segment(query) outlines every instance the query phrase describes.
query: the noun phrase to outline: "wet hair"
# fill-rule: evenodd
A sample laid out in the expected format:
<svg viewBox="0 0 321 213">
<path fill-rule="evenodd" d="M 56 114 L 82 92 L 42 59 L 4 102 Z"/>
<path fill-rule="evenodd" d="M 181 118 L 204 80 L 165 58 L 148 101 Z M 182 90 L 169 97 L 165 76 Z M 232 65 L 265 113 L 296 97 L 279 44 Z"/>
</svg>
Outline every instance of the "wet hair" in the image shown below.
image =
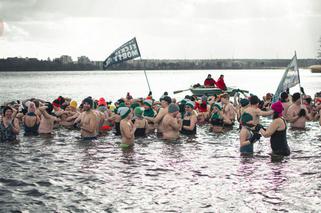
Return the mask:
<svg viewBox="0 0 321 213">
<path fill-rule="evenodd" d="M 13 111 L 13 109 L 9 106 L 5 106 L 3 109 L 3 115 L 5 115 L 6 111 L 9 110 Z"/>
<path fill-rule="evenodd" d="M 223 93 L 221 96 L 221 98 L 228 99 L 229 99 L 229 95 L 227 93 Z"/>
<path fill-rule="evenodd" d="M 39 101 L 37 100 L 35 100 L 33 101 L 37 109 L 38 107 L 39 109 Z"/>
<path fill-rule="evenodd" d="M 165 98 L 164 96 L 162 100 L 167 102 L 169 104 L 173 103 L 172 102 L 172 100 L 169 96 L 165 96 Z"/>
<path fill-rule="evenodd" d="M 250 97 L 250 104 L 253 105 L 259 104 L 260 102 L 259 98 L 255 95 L 254 95 Z"/>
<path fill-rule="evenodd" d="M 272 117 L 272 119 L 275 119 L 280 117 L 278 112 L 275 112 L 274 110 Z"/>
<path fill-rule="evenodd" d="M 292 96 L 292 101 L 293 103 L 300 99 L 300 95 L 301 97 L 300 93 L 294 93 Z"/>
</svg>

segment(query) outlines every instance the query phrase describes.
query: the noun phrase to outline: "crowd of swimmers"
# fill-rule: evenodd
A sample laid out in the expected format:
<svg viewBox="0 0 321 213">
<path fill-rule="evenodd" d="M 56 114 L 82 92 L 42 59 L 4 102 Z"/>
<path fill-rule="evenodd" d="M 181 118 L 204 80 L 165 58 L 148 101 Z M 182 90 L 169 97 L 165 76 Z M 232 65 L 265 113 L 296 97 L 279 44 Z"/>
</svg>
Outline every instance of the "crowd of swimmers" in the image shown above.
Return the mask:
<svg viewBox="0 0 321 213">
<path fill-rule="evenodd" d="M 136 137 L 144 137 L 148 134 L 154 134 L 167 141 L 176 141 L 181 135 L 196 135 L 198 126 L 207 124 L 214 133 L 221 134 L 233 128 L 240 128 L 240 153 L 245 154 L 253 154 L 253 144 L 262 137 L 270 137 L 270 145 L 273 153 L 278 155 L 287 156 L 291 153 L 287 141 L 287 134 L 288 122 L 292 128 L 305 129 L 306 122 L 318 122 L 321 126 L 321 96 L 317 93 L 313 100 L 310 96 L 300 93 L 295 93 L 291 95 L 286 91 L 280 94 L 278 102 L 272 103 L 273 94 L 267 93 L 261 101 L 256 95 L 240 97 L 239 92 L 231 97 L 226 92 L 220 95 L 196 97 L 187 95 L 183 100 L 178 101 L 170 97 L 166 91 L 159 100 L 154 100 L 151 93 L 145 98 L 139 98 L 135 99 L 128 93 L 125 98 L 121 98 L 114 103 L 108 102 L 102 97 L 97 100 L 91 97 L 87 97 L 79 104 L 74 100 L 60 96 L 51 102 L 34 98 L 26 100 L 9 103 L 2 106 L 2 112 L 0 118 L 0 142 L 16 141 L 18 133 L 23 129 L 24 136 L 51 135 L 54 129 L 60 126 L 70 129 L 79 129 L 82 140 L 92 140 L 107 134 L 114 134 L 121 137 L 121 148 L 133 147 Z M 272 116 L 272 121 L 266 128 L 260 124 L 260 116 Z"/>
</svg>

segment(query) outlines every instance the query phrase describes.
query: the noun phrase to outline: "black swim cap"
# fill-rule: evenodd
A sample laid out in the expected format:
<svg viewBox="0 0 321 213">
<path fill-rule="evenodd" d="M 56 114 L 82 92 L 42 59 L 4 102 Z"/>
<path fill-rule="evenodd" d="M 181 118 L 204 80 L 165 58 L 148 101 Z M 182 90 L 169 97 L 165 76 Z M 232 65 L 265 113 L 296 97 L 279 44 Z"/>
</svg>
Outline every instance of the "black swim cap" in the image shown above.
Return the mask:
<svg viewBox="0 0 321 213">
<path fill-rule="evenodd" d="M 254 95 L 250 97 L 250 103 L 251 105 L 255 105 L 259 103 L 260 101 L 260 99 L 255 95 Z"/>
<path fill-rule="evenodd" d="M 292 101 L 293 103 L 297 101 L 299 98 L 300 100 L 300 95 L 301 97 L 300 93 L 294 93 L 292 96 Z"/>
</svg>

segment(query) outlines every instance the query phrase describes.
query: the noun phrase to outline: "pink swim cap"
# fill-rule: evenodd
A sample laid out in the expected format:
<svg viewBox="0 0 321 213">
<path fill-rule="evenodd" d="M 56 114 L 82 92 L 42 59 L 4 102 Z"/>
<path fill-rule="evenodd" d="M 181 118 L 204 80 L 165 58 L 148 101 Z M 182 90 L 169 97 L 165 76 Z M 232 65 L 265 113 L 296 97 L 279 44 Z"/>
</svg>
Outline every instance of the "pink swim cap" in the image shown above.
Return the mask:
<svg viewBox="0 0 321 213">
<path fill-rule="evenodd" d="M 274 112 L 278 113 L 279 116 L 282 116 L 282 113 L 284 109 L 282 104 L 281 101 L 276 101 L 278 102 L 273 103 L 271 107 L 271 108 Z"/>
</svg>

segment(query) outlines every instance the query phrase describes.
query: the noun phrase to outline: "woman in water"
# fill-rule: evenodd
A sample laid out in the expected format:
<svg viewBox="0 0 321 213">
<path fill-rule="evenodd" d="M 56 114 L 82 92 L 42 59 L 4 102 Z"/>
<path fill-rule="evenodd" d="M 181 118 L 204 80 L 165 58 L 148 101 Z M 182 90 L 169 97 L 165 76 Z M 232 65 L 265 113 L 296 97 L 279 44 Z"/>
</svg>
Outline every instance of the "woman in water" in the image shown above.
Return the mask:
<svg viewBox="0 0 321 213">
<path fill-rule="evenodd" d="M 195 106 L 194 102 L 188 100 L 185 105 L 185 113 L 183 118 L 182 127 L 180 132 L 185 135 L 194 135 L 196 134 L 196 130 L 197 116 L 194 110 L 194 106 Z"/>
<path fill-rule="evenodd" d="M 251 114 L 244 112 L 241 117 L 240 122 L 241 122 L 240 141 L 240 150 L 241 154 L 253 154 L 253 144 L 260 139 L 261 135 L 254 131 L 255 129 L 255 127 L 253 123 L 253 117 Z"/>
<path fill-rule="evenodd" d="M 37 114 L 36 116 L 36 107 L 34 102 L 30 102 L 28 106 L 28 112 L 23 118 L 23 124 L 25 133 L 23 134 L 26 136 L 33 136 L 38 135 L 38 130 L 40 122 L 40 118 Z"/>
<path fill-rule="evenodd" d="M 6 142 L 15 141 L 16 139 L 16 135 L 19 134 L 20 128 L 18 119 L 13 117 L 13 109 L 10 107 L 8 106 L 3 109 L 3 116 L 0 121 L 0 142 Z"/>
<path fill-rule="evenodd" d="M 261 134 L 265 137 L 271 137 L 270 140 L 273 155 L 274 154 L 279 155 L 286 156 L 290 155 L 290 149 L 287 142 L 286 132 L 287 126 L 286 122 L 282 115 L 283 109 L 283 107 L 281 101 L 279 101 L 273 104 L 272 104 L 271 108 L 274 112 L 273 116 L 273 120 L 269 127 L 265 130 L 262 125 L 258 124 L 256 127 L 256 130 L 259 130 Z"/>
</svg>

